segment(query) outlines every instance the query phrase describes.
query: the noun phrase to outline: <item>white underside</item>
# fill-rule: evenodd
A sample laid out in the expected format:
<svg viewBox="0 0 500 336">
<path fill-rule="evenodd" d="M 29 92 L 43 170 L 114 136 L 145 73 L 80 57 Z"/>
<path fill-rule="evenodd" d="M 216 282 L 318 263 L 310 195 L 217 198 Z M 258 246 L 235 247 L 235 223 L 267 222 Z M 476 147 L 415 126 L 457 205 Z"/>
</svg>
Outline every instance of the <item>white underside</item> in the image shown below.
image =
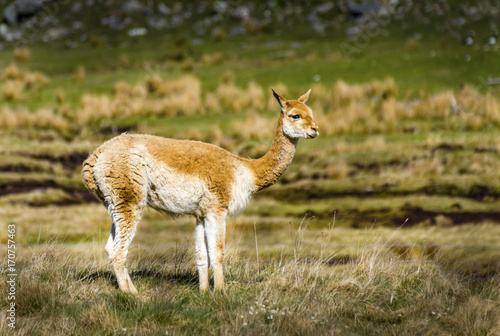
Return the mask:
<svg viewBox="0 0 500 336">
<path fill-rule="evenodd" d="M 203 217 L 209 205 L 214 198 L 203 181 L 197 177 L 180 173 L 165 165 L 151 159 L 147 161 L 153 164 L 146 166 L 149 184 L 148 192 L 147 196 L 148 200 L 147 204 L 163 213 L 173 216 L 187 214 Z"/>
<path fill-rule="evenodd" d="M 161 162 L 157 162 L 153 158 L 147 157 L 148 164 L 146 168 L 149 183 L 148 190 L 148 205 L 163 213 L 172 216 L 190 214 L 200 218 L 213 211 L 216 204 L 216 196 L 211 193 L 203 180 L 196 176 L 181 173 L 173 169 Z M 244 210 L 248 203 L 251 197 L 251 192 L 254 185 L 255 179 L 250 169 L 238 162 L 235 167 L 234 174 L 234 180 L 231 186 L 228 214 L 232 216 L 236 216 Z"/>
</svg>

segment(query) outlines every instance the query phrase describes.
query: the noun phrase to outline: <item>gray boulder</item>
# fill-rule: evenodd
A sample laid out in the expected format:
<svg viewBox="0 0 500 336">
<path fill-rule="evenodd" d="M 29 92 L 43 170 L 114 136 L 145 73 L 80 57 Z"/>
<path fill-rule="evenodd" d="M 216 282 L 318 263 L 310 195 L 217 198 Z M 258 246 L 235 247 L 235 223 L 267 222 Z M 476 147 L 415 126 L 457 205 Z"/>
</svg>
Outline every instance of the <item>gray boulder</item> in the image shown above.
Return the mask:
<svg viewBox="0 0 500 336">
<path fill-rule="evenodd" d="M 14 3 L 12 3 L 6 7 L 3 11 L 3 19 L 7 24 L 12 25 L 18 23 L 18 17 L 16 8 Z"/>
<path fill-rule="evenodd" d="M 20 22 L 24 19 L 28 18 L 34 15 L 39 11 L 43 9 L 43 6 L 54 0 L 15 0 L 6 7 L 3 12 L 3 19 L 6 23 L 11 25 L 16 24 Z"/>
</svg>

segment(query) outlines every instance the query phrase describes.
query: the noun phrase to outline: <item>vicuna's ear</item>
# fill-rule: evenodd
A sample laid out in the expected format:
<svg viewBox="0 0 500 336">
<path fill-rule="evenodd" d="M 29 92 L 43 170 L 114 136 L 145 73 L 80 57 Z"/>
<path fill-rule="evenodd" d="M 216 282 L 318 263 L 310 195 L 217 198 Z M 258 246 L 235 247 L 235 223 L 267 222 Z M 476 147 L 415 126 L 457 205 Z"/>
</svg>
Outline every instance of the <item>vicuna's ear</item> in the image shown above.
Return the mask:
<svg viewBox="0 0 500 336">
<path fill-rule="evenodd" d="M 287 100 L 275 92 L 273 88 L 272 90 L 273 94 L 275 98 L 276 98 L 282 109 L 286 108 L 285 107 L 285 105 Z"/>
<path fill-rule="evenodd" d="M 309 95 L 311 91 L 311 90 L 310 88 L 307 92 L 298 99 L 299 102 L 306 103 L 306 102 L 308 99 Z"/>
</svg>

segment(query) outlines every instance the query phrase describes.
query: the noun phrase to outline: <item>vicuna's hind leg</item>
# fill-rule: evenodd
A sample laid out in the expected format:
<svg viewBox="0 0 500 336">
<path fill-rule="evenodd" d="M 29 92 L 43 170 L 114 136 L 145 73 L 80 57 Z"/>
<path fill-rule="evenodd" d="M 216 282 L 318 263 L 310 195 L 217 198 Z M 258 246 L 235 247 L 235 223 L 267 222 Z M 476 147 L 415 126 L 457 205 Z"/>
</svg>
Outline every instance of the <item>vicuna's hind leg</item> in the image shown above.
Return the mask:
<svg viewBox="0 0 500 336">
<path fill-rule="evenodd" d="M 210 262 L 208 258 L 207 244 L 205 234 L 205 228 L 203 220 L 197 219 L 196 223 L 195 236 L 196 249 L 195 253 L 199 277 L 200 290 L 205 292 L 208 288 L 208 269 L 210 265 Z"/>
<path fill-rule="evenodd" d="M 113 222 L 109 238 L 105 248 L 112 262 L 118 283 L 120 289 L 125 292 L 138 293 L 130 278 L 126 265 L 126 259 L 129 247 L 135 235 L 138 224 L 140 220 L 141 210 L 139 207 L 122 205 L 119 210 L 115 209 L 110 210 Z"/>
</svg>

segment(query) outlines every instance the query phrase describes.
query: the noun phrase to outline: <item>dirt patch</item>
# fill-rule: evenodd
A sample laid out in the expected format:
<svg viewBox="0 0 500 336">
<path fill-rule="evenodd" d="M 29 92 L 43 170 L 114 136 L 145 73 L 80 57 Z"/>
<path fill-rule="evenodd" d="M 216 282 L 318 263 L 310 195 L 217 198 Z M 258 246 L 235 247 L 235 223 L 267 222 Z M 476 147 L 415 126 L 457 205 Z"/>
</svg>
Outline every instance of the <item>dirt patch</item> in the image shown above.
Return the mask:
<svg viewBox="0 0 500 336">
<path fill-rule="evenodd" d="M 338 221 L 349 225 L 353 228 L 365 228 L 373 226 L 378 226 L 399 227 L 403 225 L 407 227 L 425 223 L 432 226 L 453 226 L 488 221 L 500 223 L 500 212 L 464 212 L 455 207 L 451 209 L 453 211 L 444 212 L 428 211 L 418 207 L 405 206 L 398 209 L 381 208 L 376 210 L 364 211 L 357 209 L 332 209 L 328 211 L 318 212 L 312 210 L 308 210 L 304 213 L 294 216 L 301 218 L 305 216 L 325 220 L 331 220 L 334 218 Z M 291 213 L 287 215 L 293 216 Z"/>
<path fill-rule="evenodd" d="M 42 172 L 43 170 L 38 167 L 34 167 L 28 166 L 22 164 L 18 165 L 11 165 L 7 164 L 7 165 L 0 166 L 0 172 L 15 173 L 23 173 L 38 172 Z"/>
<path fill-rule="evenodd" d="M 322 189 L 319 185 L 302 186 L 300 189 L 292 185 L 283 184 L 283 188 L 271 188 L 264 191 L 259 195 L 277 199 L 286 199 L 291 202 L 300 202 L 316 200 L 333 199 L 347 197 L 357 197 L 361 198 L 376 197 L 395 197 L 415 195 L 462 197 L 481 201 L 487 197 L 495 199 L 500 198 L 500 193 L 497 189 L 481 184 L 474 184 L 465 189 L 452 184 L 430 184 L 415 190 L 394 190 L 398 186 L 395 184 L 387 183 L 376 187 L 368 187 L 361 189 L 339 190 L 340 191 Z"/>
<path fill-rule="evenodd" d="M 433 154 L 437 151 L 441 150 L 442 151 L 458 151 L 466 149 L 464 148 L 466 147 L 462 144 L 448 143 L 441 143 L 441 144 L 434 146 L 431 150 L 432 154 Z"/>
<path fill-rule="evenodd" d="M 44 189 L 61 189 L 72 197 L 71 198 L 60 202 L 54 202 L 53 205 L 69 205 L 87 203 L 97 203 L 98 201 L 90 192 L 85 189 L 74 187 L 63 186 L 52 180 L 38 181 L 29 180 L 25 181 L 19 180 L 21 181 L 15 181 L 5 182 L 0 184 L 0 197 L 12 194 L 28 193 L 35 190 Z"/>
<path fill-rule="evenodd" d="M 500 212 L 464 212 L 460 211 L 450 212 L 438 212 L 425 210 L 419 207 L 414 207 L 406 206 L 401 209 L 405 212 L 403 216 L 392 219 L 394 225 L 400 225 L 408 218 L 407 225 L 413 225 L 426 222 L 432 225 L 440 225 L 442 221 L 447 225 L 460 225 L 487 221 L 500 222 Z"/>
<path fill-rule="evenodd" d="M 47 154 L 37 155 L 31 155 L 32 158 L 36 159 L 49 161 L 54 163 L 58 163 L 62 165 L 66 169 L 72 171 L 82 166 L 83 161 L 88 157 L 89 153 L 85 152 L 86 153 L 71 153 L 67 155 L 59 156 L 52 156 Z"/>
</svg>

